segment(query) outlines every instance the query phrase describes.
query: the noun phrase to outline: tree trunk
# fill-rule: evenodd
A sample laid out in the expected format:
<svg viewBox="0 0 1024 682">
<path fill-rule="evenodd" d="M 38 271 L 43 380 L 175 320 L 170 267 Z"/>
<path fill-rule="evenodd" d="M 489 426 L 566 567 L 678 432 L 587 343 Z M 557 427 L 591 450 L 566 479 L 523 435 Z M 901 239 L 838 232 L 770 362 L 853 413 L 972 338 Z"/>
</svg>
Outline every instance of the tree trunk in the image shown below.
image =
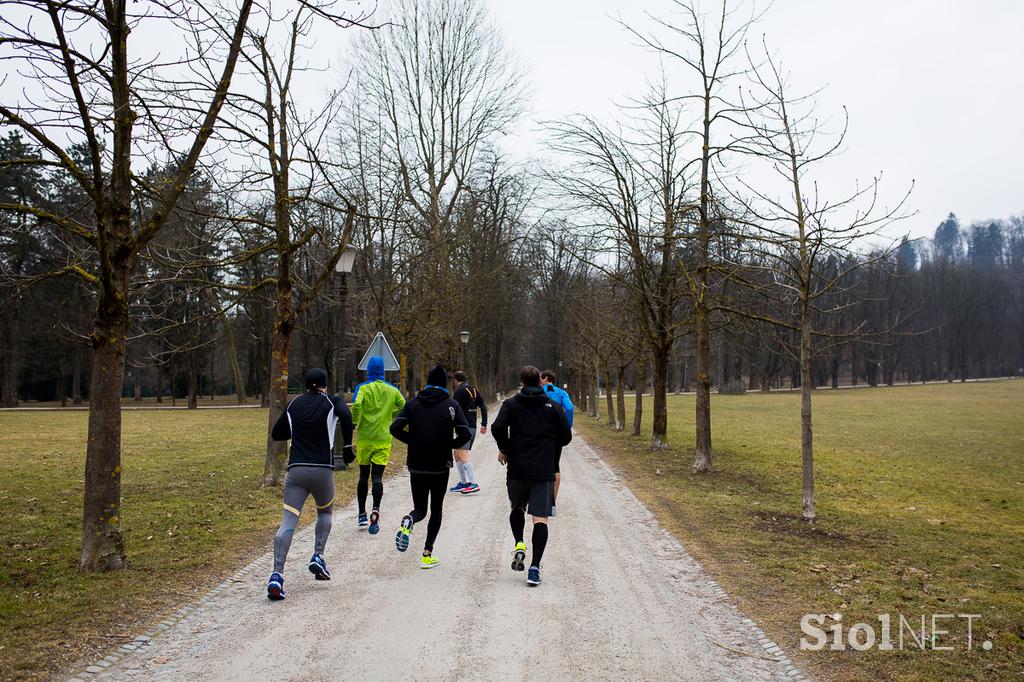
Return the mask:
<svg viewBox="0 0 1024 682">
<path fill-rule="evenodd" d="M 187 409 L 197 409 L 198 395 L 198 360 L 194 351 L 189 354 L 187 366 L 188 366 L 187 388 L 188 388 L 187 403 Z"/>
<path fill-rule="evenodd" d="M 161 404 L 163 403 L 163 396 L 165 385 L 165 365 L 162 361 L 157 367 L 157 380 L 156 403 Z"/>
<path fill-rule="evenodd" d="M 697 362 L 697 379 L 695 423 L 696 431 L 696 447 L 693 468 L 694 474 L 710 471 L 712 464 L 711 412 L 710 401 L 710 369 L 709 324 L 706 307 L 701 304 L 694 307 L 697 313 L 695 349 Z"/>
<path fill-rule="evenodd" d="M 0 406 L 9 408 L 18 407 L 18 389 L 20 369 L 20 353 L 19 342 L 21 337 L 20 332 L 20 295 L 16 295 L 12 303 L 10 316 L 4 322 L 5 346 L 3 356 L 5 361 L 2 373 L 3 384 L 0 388 Z"/>
<path fill-rule="evenodd" d="M 288 394 L 289 349 L 293 324 L 293 312 L 291 306 L 291 292 L 289 287 L 285 292 L 279 288 L 270 364 L 270 378 L 267 393 L 269 405 L 267 440 L 267 449 L 263 486 L 281 486 L 286 462 L 286 443 L 272 440 L 270 434 L 277 420 L 287 407 Z"/>
<path fill-rule="evenodd" d="M 838 354 L 834 354 L 831 361 L 831 389 L 839 389 L 839 384 L 840 359 Z"/>
<path fill-rule="evenodd" d="M 815 502 L 813 455 L 812 402 L 813 381 L 811 376 L 812 354 L 812 335 L 809 306 L 805 306 L 801 328 L 800 357 L 801 387 L 801 435 L 802 457 L 802 520 L 812 522 L 816 519 Z"/>
<path fill-rule="evenodd" d="M 234 320 L 230 319 L 224 316 L 225 334 L 225 340 L 228 359 L 233 379 L 237 404 L 242 405 L 247 403 L 246 389 L 239 362 L 236 344 L 235 329 Z"/>
<path fill-rule="evenodd" d="M 610 368 L 606 366 L 604 370 L 604 376 L 606 388 L 605 396 L 606 398 L 606 412 L 608 416 L 608 425 L 614 429 L 619 430 L 616 421 L 616 413 L 614 407 L 612 388 L 612 376 Z"/>
<path fill-rule="evenodd" d="M 640 436 L 642 428 L 643 400 L 643 394 L 645 386 L 645 358 L 642 353 L 638 358 L 637 362 L 636 379 L 636 391 L 633 427 L 632 436 Z"/>
<path fill-rule="evenodd" d="M 653 349 L 654 368 L 653 385 L 653 412 L 652 449 L 662 449 L 667 447 L 667 389 L 670 346 L 662 345 Z"/>
<path fill-rule="evenodd" d="M 591 395 L 589 403 L 590 414 L 596 419 L 600 419 L 601 415 L 599 402 L 600 394 L 600 369 L 599 365 L 595 365 L 593 376 L 593 384 L 591 387 Z"/>
<path fill-rule="evenodd" d="M 62 362 L 58 367 L 57 374 L 57 396 L 60 402 L 61 407 L 67 407 L 66 375 L 65 369 Z"/>
<path fill-rule="evenodd" d="M 624 394 L 624 380 L 627 367 L 623 366 L 618 366 L 616 372 L 616 394 L 617 406 L 616 431 L 623 431 L 626 417 L 626 410 Z"/>
<path fill-rule="evenodd" d="M 127 566 L 123 537 L 120 530 L 121 477 L 121 398 L 128 324 L 128 308 L 127 304 L 128 274 L 124 271 L 114 275 L 117 291 L 101 293 L 93 335 L 93 348 L 83 508 L 82 545 L 80 568 L 84 570 L 117 570 Z"/>
<path fill-rule="evenodd" d="M 83 401 L 81 384 L 82 366 L 82 356 L 83 350 L 81 345 L 76 345 L 75 355 L 74 374 L 72 381 L 72 403 L 79 406 Z"/>
</svg>

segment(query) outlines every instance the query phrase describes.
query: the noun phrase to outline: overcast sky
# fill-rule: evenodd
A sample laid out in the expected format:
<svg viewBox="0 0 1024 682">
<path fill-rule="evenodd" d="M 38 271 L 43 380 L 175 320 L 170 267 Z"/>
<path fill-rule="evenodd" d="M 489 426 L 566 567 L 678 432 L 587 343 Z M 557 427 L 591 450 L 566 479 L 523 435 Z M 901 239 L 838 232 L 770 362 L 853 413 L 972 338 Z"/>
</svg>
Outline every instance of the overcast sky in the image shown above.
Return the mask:
<svg viewBox="0 0 1024 682">
<path fill-rule="evenodd" d="M 825 170 L 824 180 L 835 185 L 867 180 L 881 170 L 891 197 L 915 180 L 911 206 L 919 213 L 901 225 L 898 231 L 925 237 L 952 210 L 967 222 L 1024 213 L 1024 2 L 1008 0 L 982 2 L 903 0 L 893 1 L 776 0 L 754 34 L 764 33 L 792 73 L 795 88 L 805 91 L 828 85 L 818 99 L 821 112 L 849 110 L 850 126 L 845 153 Z M 608 118 L 614 111 L 613 102 L 643 91 L 645 75 L 657 69 L 657 62 L 611 18 L 619 16 L 631 24 L 645 25 L 644 11 L 667 17 L 671 0 L 488 0 L 509 49 L 528 67 L 533 94 L 531 114 L 508 144 L 523 154 L 542 155 L 541 140 L 534 121 L 580 112 Z"/>
</svg>

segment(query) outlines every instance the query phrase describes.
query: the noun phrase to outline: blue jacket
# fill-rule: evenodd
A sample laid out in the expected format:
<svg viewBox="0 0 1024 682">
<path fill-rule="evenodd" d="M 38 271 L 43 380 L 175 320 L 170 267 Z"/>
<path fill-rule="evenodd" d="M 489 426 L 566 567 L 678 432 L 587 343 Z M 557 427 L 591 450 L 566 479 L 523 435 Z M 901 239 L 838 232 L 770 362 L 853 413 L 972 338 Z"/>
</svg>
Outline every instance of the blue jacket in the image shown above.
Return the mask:
<svg viewBox="0 0 1024 682">
<path fill-rule="evenodd" d="M 566 417 L 569 427 L 572 428 L 574 419 L 574 406 L 568 393 L 554 384 L 549 383 L 543 386 L 546 396 L 554 403 L 562 407 Z"/>
</svg>

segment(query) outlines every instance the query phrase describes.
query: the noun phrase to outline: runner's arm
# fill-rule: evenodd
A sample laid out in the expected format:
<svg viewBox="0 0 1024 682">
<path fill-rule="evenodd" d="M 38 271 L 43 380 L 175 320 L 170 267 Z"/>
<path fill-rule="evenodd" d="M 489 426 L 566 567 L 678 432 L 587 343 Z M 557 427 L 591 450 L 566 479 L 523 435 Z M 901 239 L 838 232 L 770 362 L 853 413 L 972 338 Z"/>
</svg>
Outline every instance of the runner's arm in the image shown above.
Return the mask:
<svg viewBox="0 0 1024 682">
<path fill-rule="evenodd" d="M 455 404 L 454 433 L 451 444 L 452 449 L 458 449 L 470 441 L 472 433 L 469 427 L 468 421 L 462 408 L 454 400 Z"/>
<path fill-rule="evenodd" d="M 491 424 L 491 433 L 497 443 L 500 452 L 506 452 L 506 449 L 509 444 L 509 408 L 503 403 L 497 416 Z"/>
<path fill-rule="evenodd" d="M 357 386 L 357 390 L 354 396 L 354 400 L 351 407 L 351 417 L 354 429 L 358 427 L 362 412 L 362 403 L 365 392 L 359 391 Z"/>
<path fill-rule="evenodd" d="M 411 439 L 408 429 L 409 424 L 408 411 L 408 405 L 405 404 L 398 415 L 393 421 L 390 426 L 390 434 L 396 439 L 408 445 Z"/>
<path fill-rule="evenodd" d="M 572 430 L 568 418 L 567 413 L 559 406 L 558 412 L 560 417 L 559 422 L 559 430 L 558 443 L 561 448 L 569 444 L 572 440 Z"/>
<path fill-rule="evenodd" d="M 395 396 L 395 402 L 393 408 L 392 417 L 395 418 L 405 407 L 406 401 L 400 390 L 396 388 L 394 392 Z"/>
<path fill-rule="evenodd" d="M 353 424 L 351 412 L 345 402 L 335 395 L 332 399 L 335 415 L 338 417 L 343 439 L 344 447 L 351 447 L 353 434 Z"/>
<path fill-rule="evenodd" d="M 480 393 L 478 391 L 477 396 L 477 405 L 480 411 L 481 419 L 481 427 L 486 430 L 488 423 L 488 415 L 487 406 L 485 401 Z"/>
<path fill-rule="evenodd" d="M 287 409 L 281 413 L 272 430 L 271 435 L 272 440 L 277 441 L 286 441 L 291 439 L 291 429 Z"/>
</svg>

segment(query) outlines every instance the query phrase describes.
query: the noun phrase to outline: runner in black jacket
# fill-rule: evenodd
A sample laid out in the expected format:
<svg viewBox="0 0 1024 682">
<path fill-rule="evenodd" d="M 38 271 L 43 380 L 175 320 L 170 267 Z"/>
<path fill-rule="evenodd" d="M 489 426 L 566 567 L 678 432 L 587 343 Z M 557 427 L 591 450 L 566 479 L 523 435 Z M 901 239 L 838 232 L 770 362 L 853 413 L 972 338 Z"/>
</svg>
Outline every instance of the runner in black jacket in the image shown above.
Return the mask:
<svg viewBox="0 0 1024 682">
<path fill-rule="evenodd" d="M 486 402 L 478 391 L 468 384 L 466 372 L 459 370 L 454 376 L 458 385 L 453 395 L 453 399 L 459 404 L 466 416 L 471 430 L 471 436 L 468 442 L 454 452 L 456 469 L 458 469 L 460 480 L 450 491 L 466 495 L 478 493 L 480 488 L 476 481 L 472 464 L 470 460 L 470 451 L 474 443 L 477 429 L 477 412 L 479 411 L 481 420 L 480 433 L 487 434 L 488 416 Z"/>
<path fill-rule="evenodd" d="M 526 510 L 533 516 L 533 555 L 527 578 L 527 585 L 536 586 L 541 582 L 539 568 L 548 537 L 547 521 L 552 503 L 556 449 L 567 445 L 572 439 L 572 434 L 562 407 L 550 401 L 540 386 L 540 372 L 535 366 L 525 366 L 521 372 L 522 391 L 504 402 L 492 426 L 492 432 L 499 448 L 498 461 L 507 467 L 507 484 L 511 510 L 509 520 L 516 544 L 512 568 L 517 571 L 523 571 L 526 552 L 524 537 Z"/>
<path fill-rule="evenodd" d="M 407 466 L 409 470 L 414 509 L 402 519 L 401 527 L 396 534 L 396 548 L 404 553 L 408 548 L 410 534 L 414 524 L 426 518 L 429 498 L 430 516 L 420 568 L 429 569 L 441 563 L 433 554 L 433 547 L 441 525 L 444 496 L 447 492 L 449 472 L 453 464 L 452 449 L 462 447 L 472 436 L 464 412 L 449 395 L 447 388 L 447 375 L 443 367 L 437 365 L 428 375 L 428 385 L 406 404 L 391 425 L 390 434 L 408 445 Z"/>
<path fill-rule="evenodd" d="M 306 377 L 307 392 L 293 399 L 275 423 L 271 433 L 272 439 L 278 441 L 291 440 L 284 491 L 284 510 L 281 524 L 275 536 L 273 572 L 268 583 L 268 597 L 273 600 L 285 599 L 283 571 L 291 541 L 303 506 L 309 495 L 313 496 L 317 509 L 317 520 L 315 530 L 315 551 L 307 567 L 318 580 L 329 580 L 331 576 L 322 555 L 331 529 L 335 491 L 332 473 L 334 466 L 332 451 L 336 430 L 340 426 L 344 442 L 344 460 L 347 464 L 355 459 L 352 449 L 353 424 L 348 407 L 338 397 L 326 395 L 327 376 L 324 370 L 316 368 L 309 371 Z"/>
</svg>

